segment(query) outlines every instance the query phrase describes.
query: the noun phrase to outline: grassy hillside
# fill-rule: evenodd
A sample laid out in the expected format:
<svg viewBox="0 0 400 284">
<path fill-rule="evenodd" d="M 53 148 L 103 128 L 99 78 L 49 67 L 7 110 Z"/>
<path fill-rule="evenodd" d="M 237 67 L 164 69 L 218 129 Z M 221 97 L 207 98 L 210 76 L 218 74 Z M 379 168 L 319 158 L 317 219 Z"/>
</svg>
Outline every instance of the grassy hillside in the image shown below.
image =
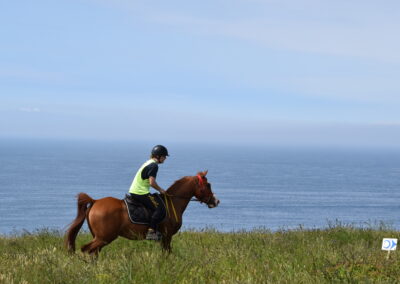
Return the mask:
<svg viewBox="0 0 400 284">
<path fill-rule="evenodd" d="M 386 259 L 387 253 L 380 250 L 383 237 L 400 238 L 400 232 L 383 228 L 373 229 L 360 229 L 341 225 L 322 230 L 302 230 L 271 232 L 263 230 L 249 232 L 221 233 L 210 230 L 202 232 L 182 232 L 173 238 L 173 252 L 169 255 L 163 254 L 158 243 L 147 241 L 138 242 L 120 239 L 105 247 L 96 260 L 80 253 L 69 255 L 63 247 L 63 236 L 56 232 L 40 231 L 31 234 L 27 233 L 12 237 L 0 236 L 0 283 L 333 283 L 400 283 L 400 258 L 397 251 L 391 253 L 390 258 Z M 89 233 L 80 234 L 77 241 L 78 247 L 91 239 Z"/>
</svg>

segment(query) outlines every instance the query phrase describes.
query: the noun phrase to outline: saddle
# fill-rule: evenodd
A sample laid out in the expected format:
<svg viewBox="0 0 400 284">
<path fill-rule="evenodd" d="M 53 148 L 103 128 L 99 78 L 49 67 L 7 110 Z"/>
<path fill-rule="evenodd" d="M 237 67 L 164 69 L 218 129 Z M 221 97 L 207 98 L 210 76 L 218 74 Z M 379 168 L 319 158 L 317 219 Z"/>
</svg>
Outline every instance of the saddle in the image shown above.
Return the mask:
<svg viewBox="0 0 400 284">
<path fill-rule="evenodd" d="M 130 194 L 126 194 L 125 198 L 123 199 L 126 205 L 129 217 L 131 222 L 135 224 L 138 224 L 149 225 L 150 223 L 151 218 L 155 210 L 151 210 L 146 207 L 138 201 L 131 198 Z M 165 205 L 161 198 L 159 194 L 151 194 L 152 196 L 160 201 L 160 206 L 163 206 L 165 209 Z M 165 219 L 165 215 L 161 220 Z"/>
</svg>

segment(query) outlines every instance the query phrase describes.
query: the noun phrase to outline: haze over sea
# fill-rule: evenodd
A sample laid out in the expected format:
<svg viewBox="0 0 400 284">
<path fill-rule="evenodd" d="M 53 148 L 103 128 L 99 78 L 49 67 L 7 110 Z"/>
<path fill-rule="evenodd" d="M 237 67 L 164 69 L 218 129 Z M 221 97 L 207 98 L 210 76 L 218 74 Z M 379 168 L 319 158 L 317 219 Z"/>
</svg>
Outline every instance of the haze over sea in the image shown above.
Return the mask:
<svg viewBox="0 0 400 284">
<path fill-rule="evenodd" d="M 195 202 L 189 204 L 183 219 L 184 229 L 200 229 L 212 227 L 220 231 L 250 230 L 254 228 L 264 227 L 272 230 L 297 228 L 301 226 L 308 228 L 322 228 L 337 220 L 343 223 L 350 223 L 359 226 L 373 226 L 381 222 L 400 230 L 400 221 L 398 217 L 400 194 L 400 150 L 317 148 L 251 147 L 212 145 L 185 145 L 176 143 L 167 145 L 171 155 L 160 168 L 157 180 L 164 189 L 183 176 L 194 175 L 201 170 L 209 170 L 208 178 L 221 203 L 218 208 L 212 209 Z M 154 145 L 147 143 L 121 142 L 2 139 L 0 143 L 0 234 L 9 234 L 45 228 L 63 230 L 76 217 L 76 193 L 85 192 L 96 199 L 108 196 L 122 198 L 128 190 L 136 170 L 148 157 L 149 150 Z"/>
</svg>

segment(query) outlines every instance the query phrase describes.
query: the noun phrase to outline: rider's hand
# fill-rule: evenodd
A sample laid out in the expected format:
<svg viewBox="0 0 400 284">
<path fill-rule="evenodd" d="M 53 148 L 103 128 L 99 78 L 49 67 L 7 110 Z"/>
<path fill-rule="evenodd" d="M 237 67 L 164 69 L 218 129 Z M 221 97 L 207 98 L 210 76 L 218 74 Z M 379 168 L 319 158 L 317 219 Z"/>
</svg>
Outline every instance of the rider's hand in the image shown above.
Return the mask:
<svg viewBox="0 0 400 284">
<path fill-rule="evenodd" d="M 166 191 L 162 189 L 161 189 L 158 191 L 162 194 L 166 194 Z"/>
</svg>

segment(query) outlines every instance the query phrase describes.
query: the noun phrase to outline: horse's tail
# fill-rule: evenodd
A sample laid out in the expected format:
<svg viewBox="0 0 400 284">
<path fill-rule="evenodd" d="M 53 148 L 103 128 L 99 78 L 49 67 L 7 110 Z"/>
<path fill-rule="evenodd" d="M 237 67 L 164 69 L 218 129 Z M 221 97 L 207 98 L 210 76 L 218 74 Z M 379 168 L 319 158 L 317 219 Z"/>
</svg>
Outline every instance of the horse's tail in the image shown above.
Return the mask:
<svg viewBox="0 0 400 284">
<path fill-rule="evenodd" d="M 75 219 L 72 223 L 67 231 L 65 240 L 65 244 L 68 250 L 72 252 L 75 251 L 75 240 L 79 231 L 83 224 L 86 218 L 87 213 L 90 208 L 94 203 L 96 200 L 93 199 L 88 195 L 84 193 L 79 193 L 77 197 L 77 215 Z"/>
</svg>

